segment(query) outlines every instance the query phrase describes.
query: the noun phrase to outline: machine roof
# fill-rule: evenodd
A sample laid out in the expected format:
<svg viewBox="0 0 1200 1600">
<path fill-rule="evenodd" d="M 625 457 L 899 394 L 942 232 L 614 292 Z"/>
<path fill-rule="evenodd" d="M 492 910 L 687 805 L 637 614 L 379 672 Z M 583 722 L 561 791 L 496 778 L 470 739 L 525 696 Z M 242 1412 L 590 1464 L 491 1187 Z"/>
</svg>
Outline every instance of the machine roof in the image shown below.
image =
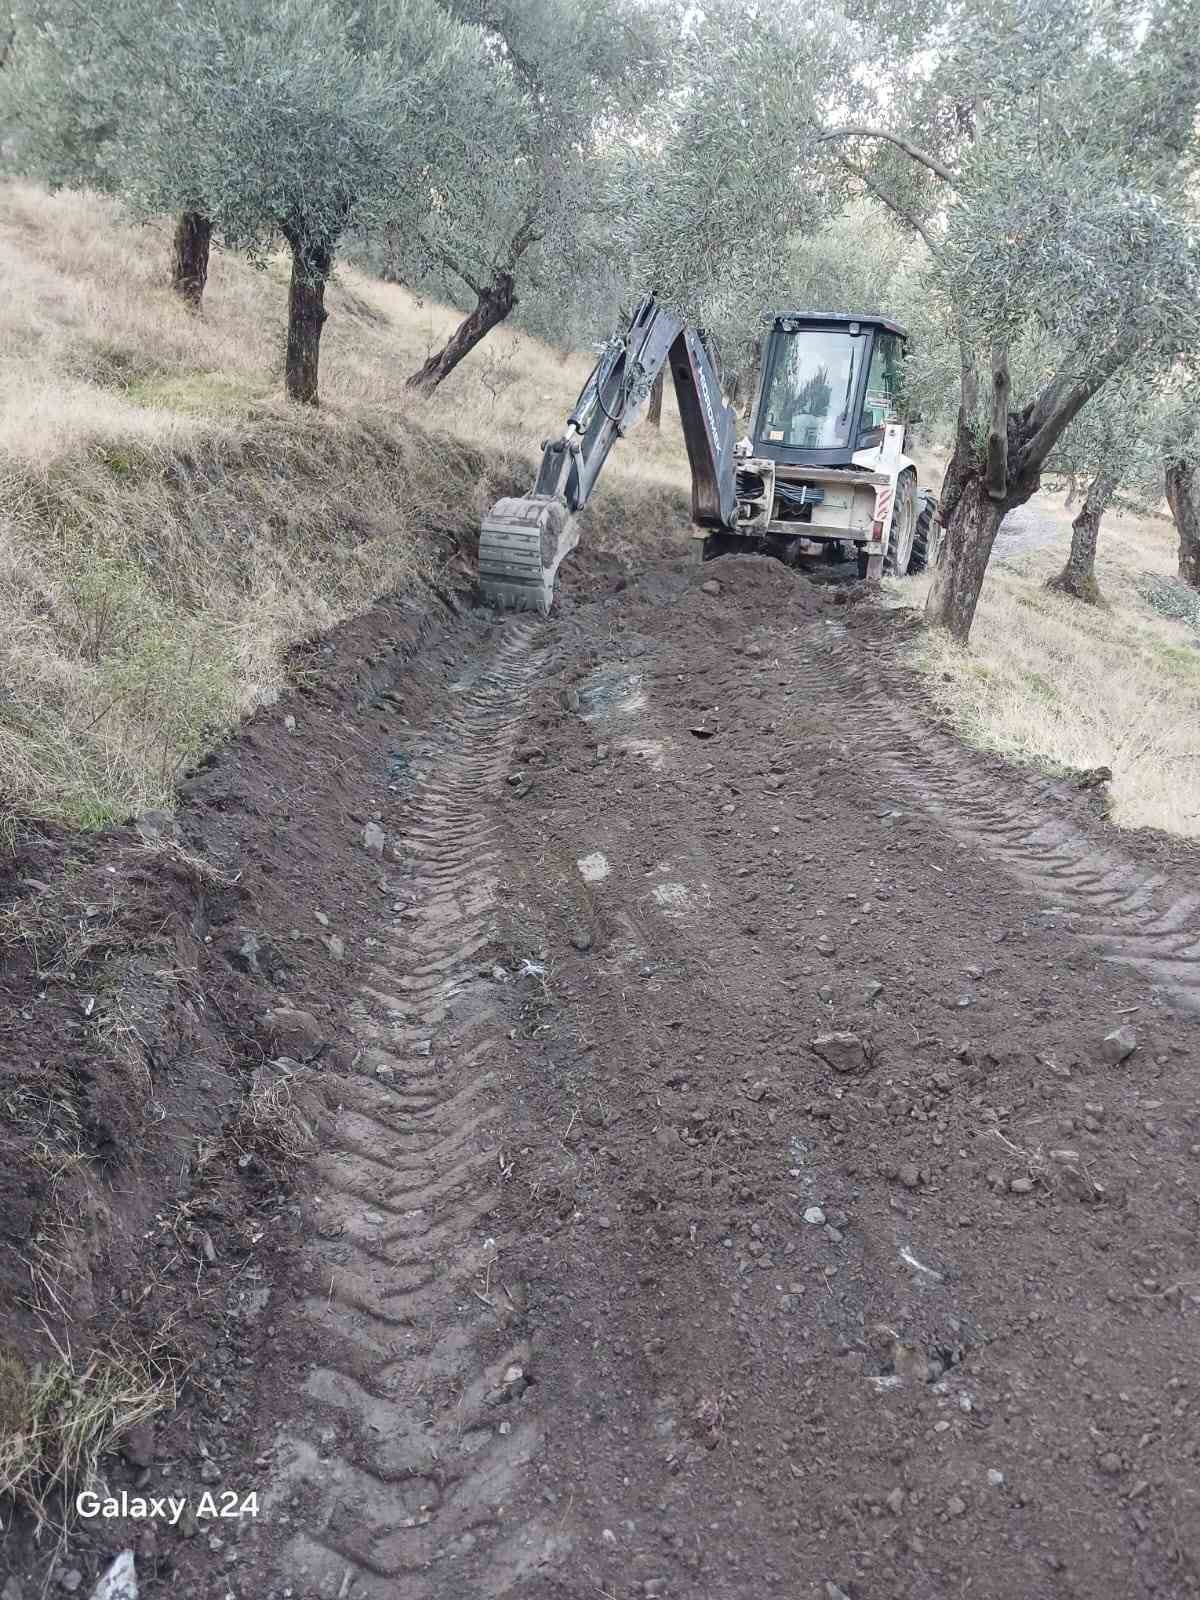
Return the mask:
<svg viewBox="0 0 1200 1600">
<path fill-rule="evenodd" d="M 792 310 L 775 313 L 771 321 L 777 326 L 786 321 L 794 321 L 806 324 L 845 324 L 856 322 L 880 328 L 904 338 L 908 337 L 906 329 L 891 319 L 875 312 L 820 312 L 804 310 Z"/>
</svg>

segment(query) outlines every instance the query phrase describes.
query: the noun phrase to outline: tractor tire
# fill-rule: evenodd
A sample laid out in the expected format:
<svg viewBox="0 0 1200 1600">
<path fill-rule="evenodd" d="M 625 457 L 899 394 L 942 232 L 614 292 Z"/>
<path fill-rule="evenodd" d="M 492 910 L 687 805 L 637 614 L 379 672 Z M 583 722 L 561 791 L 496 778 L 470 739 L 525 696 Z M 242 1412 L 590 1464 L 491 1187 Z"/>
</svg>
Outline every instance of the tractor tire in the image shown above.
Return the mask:
<svg viewBox="0 0 1200 1600">
<path fill-rule="evenodd" d="M 898 481 L 887 550 L 884 557 L 883 572 L 895 577 L 905 577 L 911 569 L 919 510 L 916 474 L 906 470 Z"/>
<path fill-rule="evenodd" d="M 943 529 L 937 518 L 938 501 L 935 495 L 927 491 L 918 496 L 918 514 L 909 569 L 910 573 L 936 570 L 940 564 L 943 551 Z"/>
</svg>

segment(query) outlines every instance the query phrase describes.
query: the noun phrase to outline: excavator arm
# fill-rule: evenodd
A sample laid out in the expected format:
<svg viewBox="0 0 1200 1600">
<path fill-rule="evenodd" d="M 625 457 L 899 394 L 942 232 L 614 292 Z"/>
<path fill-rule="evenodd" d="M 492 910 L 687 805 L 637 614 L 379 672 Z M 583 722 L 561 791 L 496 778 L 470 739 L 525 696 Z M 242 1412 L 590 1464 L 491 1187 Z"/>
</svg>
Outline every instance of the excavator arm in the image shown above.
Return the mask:
<svg viewBox="0 0 1200 1600">
<path fill-rule="evenodd" d="M 669 361 L 692 473 L 693 520 L 704 527 L 733 528 L 737 525 L 734 461 L 735 418 L 723 401 L 716 369 L 701 333 L 681 322 L 649 296 L 641 304 L 624 334 L 606 346 L 576 401 L 562 436 L 545 442 L 541 466 L 531 495 L 498 500 L 484 519 L 480 536 L 479 571 L 484 598 L 501 607 L 546 612 L 550 609 L 558 566 L 579 541 L 576 514 L 585 507 L 613 445 L 642 419 L 654 380 Z"/>
</svg>

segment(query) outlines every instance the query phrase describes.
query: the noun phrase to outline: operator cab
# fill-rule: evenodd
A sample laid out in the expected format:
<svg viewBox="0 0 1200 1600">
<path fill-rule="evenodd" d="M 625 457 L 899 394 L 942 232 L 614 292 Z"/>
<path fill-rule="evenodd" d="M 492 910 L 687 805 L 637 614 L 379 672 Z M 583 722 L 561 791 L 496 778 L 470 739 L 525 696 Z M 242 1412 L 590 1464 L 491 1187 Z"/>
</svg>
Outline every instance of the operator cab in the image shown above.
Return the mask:
<svg viewBox="0 0 1200 1600">
<path fill-rule="evenodd" d="M 753 456 L 783 464 L 849 467 L 856 452 L 873 449 L 883 443 L 885 423 L 895 422 L 906 331 L 898 324 L 874 314 L 786 313 L 775 316 L 764 353 L 752 437 Z"/>
</svg>

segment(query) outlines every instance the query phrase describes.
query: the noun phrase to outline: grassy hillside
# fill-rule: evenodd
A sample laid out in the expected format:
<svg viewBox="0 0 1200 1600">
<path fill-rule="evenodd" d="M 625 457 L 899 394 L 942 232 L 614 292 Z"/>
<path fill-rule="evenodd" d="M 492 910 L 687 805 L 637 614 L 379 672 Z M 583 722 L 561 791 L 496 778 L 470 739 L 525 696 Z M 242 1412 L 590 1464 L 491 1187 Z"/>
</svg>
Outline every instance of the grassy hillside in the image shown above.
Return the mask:
<svg viewBox="0 0 1200 1600">
<path fill-rule="evenodd" d="M 949 712 L 966 738 L 1010 757 L 1054 770 L 1111 767 L 1112 820 L 1125 827 L 1152 827 L 1200 839 L 1200 603 L 1189 620 L 1164 613 L 1188 597 L 1174 582 L 1178 546 L 1172 524 L 1164 518 L 1110 514 L 1102 524 L 1096 574 L 1106 603 L 1097 608 L 1045 591 L 1044 581 L 1061 569 L 1069 548 L 1071 516 L 1060 497 L 1041 496 L 1033 504 L 1052 537 L 1043 547 L 992 563 L 967 652 L 931 636 L 919 648 L 933 698 Z M 907 605 L 921 601 L 929 581 L 915 579 L 892 586 Z"/>
<path fill-rule="evenodd" d="M 0 653 L 0 820 L 30 814 L 94 826 L 168 800 L 179 767 L 279 689 L 288 648 L 448 560 L 496 495 L 527 487 L 540 440 L 561 425 L 591 360 L 560 355 L 517 333 L 498 332 L 428 404 L 410 402 L 402 382 L 453 324 L 447 311 L 347 269 L 330 292 L 319 414 L 290 406 L 281 398 L 287 274 L 283 260 L 260 270 L 215 251 L 203 318 L 193 317 L 166 289 L 167 235 L 163 229 L 132 227 L 99 198 L 5 185 L 0 203 L 0 602 L 6 625 Z M 614 460 L 590 519 L 593 537 L 617 548 L 641 530 L 684 526 L 686 470 L 676 428 L 668 417 L 662 441 L 646 430 Z"/>
</svg>

